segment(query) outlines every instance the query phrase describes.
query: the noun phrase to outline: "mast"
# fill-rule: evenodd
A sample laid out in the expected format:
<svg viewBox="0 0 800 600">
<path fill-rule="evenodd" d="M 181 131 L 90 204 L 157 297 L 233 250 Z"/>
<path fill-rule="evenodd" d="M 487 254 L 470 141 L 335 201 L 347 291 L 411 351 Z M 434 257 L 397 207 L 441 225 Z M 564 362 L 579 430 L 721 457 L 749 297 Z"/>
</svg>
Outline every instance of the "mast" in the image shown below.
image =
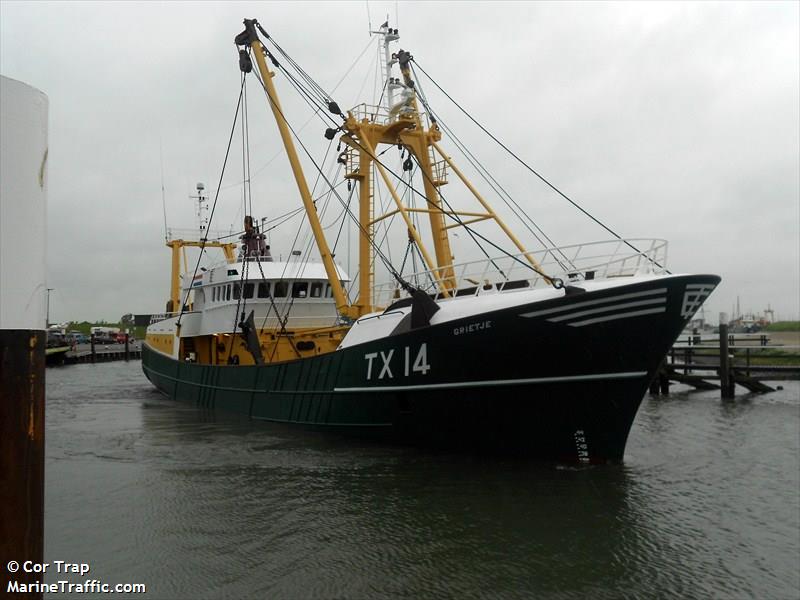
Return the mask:
<svg viewBox="0 0 800 600">
<path fill-rule="evenodd" d="M 442 135 L 433 115 L 426 115 L 427 128 L 418 107 L 416 86 L 411 76 L 410 63 L 413 59 L 412 53 L 402 50 L 390 54 L 389 43 L 399 41 L 398 30 L 390 28 L 387 21 L 375 33 L 381 35 L 385 63 L 383 69 L 387 102 L 385 106 L 373 107 L 360 107 L 349 112 L 343 129 L 346 133 L 340 139 L 361 155 L 358 161 L 350 160 L 345 164 L 358 164 L 358 170 L 353 169 L 345 176 L 362 180 L 361 209 L 362 231 L 368 231 L 377 222 L 399 212 L 406 222 L 410 239 L 415 242 L 443 297 L 451 296 L 458 284 L 453 271 L 453 256 L 448 235 L 450 229 L 486 220 L 492 220 L 536 270 L 541 273 L 541 266 L 482 196 L 438 145 Z M 398 209 L 375 218 L 369 180 L 370 171 L 364 169 L 375 161 L 379 172 L 385 180 L 385 173 L 375 153 L 379 144 L 398 144 L 414 156 L 422 174 L 426 208 L 405 208 L 392 185 L 386 180 L 387 185 Z M 448 168 L 452 170 L 482 207 L 481 212 L 467 212 L 443 206 L 443 198 L 438 189 L 447 183 Z M 408 216 L 410 212 L 428 213 L 436 261 L 432 260 Z M 371 251 L 362 239 L 361 256 L 361 273 L 365 273 L 365 266 L 373 264 L 366 259 Z M 392 68 L 397 63 L 403 79 L 392 77 Z M 369 292 L 368 283 L 362 279 L 360 298 Z M 445 217 L 450 217 L 453 221 L 447 225 Z M 545 275 L 545 281 L 552 283 Z"/>
<path fill-rule="evenodd" d="M 380 35 L 384 61 L 382 66 L 386 103 L 373 107 L 362 105 L 348 112 L 340 140 L 348 146 L 345 177 L 359 181 L 359 217 L 361 228 L 359 243 L 359 295 L 355 306 L 360 315 L 373 310 L 372 289 L 374 274 L 374 255 L 373 242 L 374 224 L 388 216 L 399 213 L 405 222 L 409 238 L 416 244 L 442 295 L 448 298 L 455 284 L 452 267 L 453 258 L 445 224 L 438 187 L 446 182 L 445 177 L 435 177 L 432 144 L 441 139 L 441 133 L 436 125 L 426 129 L 419 115 L 413 81 L 410 76 L 409 62 L 412 56 L 407 52 L 391 53 L 389 43 L 399 40 L 398 31 L 389 27 L 387 21 L 374 33 Z M 375 157 L 379 144 L 400 145 L 415 157 L 422 173 L 427 209 L 406 208 L 381 162 Z M 372 180 L 373 165 L 384 182 L 396 206 L 395 211 L 376 217 L 374 209 L 374 184 Z M 433 256 L 427 249 L 411 219 L 411 212 L 429 213 L 434 250 Z M 392 66 L 399 64 L 403 80 L 392 76 Z"/>
<path fill-rule="evenodd" d="M 352 316 L 353 312 L 348 301 L 326 239 L 293 142 L 291 133 L 281 107 L 273 81 L 274 73 L 269 70 L 265 58 L 267 52 L 256 33 L 256 19 L 244 19 L 245 31 L 236 38 L 236 45 L 249 45 L 253 52 L 270 105 L 277 124 L 310 225 L 330 284 L 338 312 L 346 316 Z"/>
</svg>

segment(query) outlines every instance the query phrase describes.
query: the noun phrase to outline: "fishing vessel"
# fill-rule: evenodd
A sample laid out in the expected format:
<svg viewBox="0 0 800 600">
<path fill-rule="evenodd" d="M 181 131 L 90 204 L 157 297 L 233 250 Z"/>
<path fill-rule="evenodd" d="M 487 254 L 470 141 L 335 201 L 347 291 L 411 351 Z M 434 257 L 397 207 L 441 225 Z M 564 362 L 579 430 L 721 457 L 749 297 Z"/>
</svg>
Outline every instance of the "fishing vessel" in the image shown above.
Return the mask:
<svg viewBox="0 0 800 600">
<path fill-rule="evenodd" d="M 513 453 L 568 462 L 598 463 L 622 461 L 630 428 L 649 383 L 677 336 L 720 281 L 717 275 L 672 274 L 666 267 L 666 241 L 620 239 L 575 245 L 527 247 L 440 144 L 448 130 L 422 92 L 416 73 L 421 68 L 410 53 L 398 48 L 399 32 L 386 23 L 374 32 L 381 49 L 382 93 L 377 106 L 361 104 L 345 112 L 254 19 L 236 38 L 242 82 L 255 78 L 275 119 L 318 256 L 292 248 L 270 249 L 265 234 L 269 222 L 248 216 L 236 241 L 203 230 L 196 240 L 174 236 L 166 241 L 172 252 L 171 290 L 166 313 L 154 317 L 142 348 L 144 374 L 167 397 L 215 409 L 234 411 L 259 419 L 352 434 L 394 442 Z M 324 210 L 310 190 L 297 147 L 307 150 L 283 111 L 274 80 L 296 88 L 327 123 L 325 138 L 336 145 L 337 181 L 331 181 L 309 153 L 305 157 L 341 204 L 343 219 L 350 219 L 358 238 L 358 273 L 350 274 L 335 259 L 339 235 L 332 244 L 321 221 Z M 181 254 L 192 247 L 223 252 L 218 264 L 181 270 Z M 391 260 L 384 244 L 389 221 L 400 226 L 407 248 L 401 264 Z M 457 260 L 450 235 L 456 231 L 479 247 L 482 254 Z M 444 190 L 458 185 L 474 206 L 457 205 Z M 401 152 L 402 171 L 393 170 L 383 154 L 394 146 Z M 336 189 L 345 180 L 350 193 L 345 200 Z M 388 191 L 378 199 L 378 185 Z"/>
</svg>

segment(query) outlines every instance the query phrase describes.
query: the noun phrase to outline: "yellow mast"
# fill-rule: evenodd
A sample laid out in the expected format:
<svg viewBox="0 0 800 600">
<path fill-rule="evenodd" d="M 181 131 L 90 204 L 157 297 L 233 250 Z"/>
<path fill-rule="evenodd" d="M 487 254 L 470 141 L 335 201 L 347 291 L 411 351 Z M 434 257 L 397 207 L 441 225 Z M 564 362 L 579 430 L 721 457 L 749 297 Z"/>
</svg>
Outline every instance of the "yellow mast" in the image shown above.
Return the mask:
<svg viewBox="0 0 800 600">
<path fill-rule="evenodd" d="M 427 128 L 418 110 L 415 85 L 410 72 L 411 54 L 402 50 L 395 54 L 390 54 L 388 43 L 400 39 L 396 31 L 383 26 L 377 33 L 382 35 L 385 58 L 384 71 L 388 108 L 360 106 L 350 111 L 339 129 L 344 134 L 339 138 L 347 147 L 344 154 L 345 177 L 357 181 L 359 188 L 359 277 L 358 298 L 351 306 L 340 280 L 298 157 L 289 127 L 283 113 L 266 59 L 268 53 L 256 34 L 257 21 L 245 19 L 245 31 L 236 38 L 236 45 L 250 47 L 254 56 L 320 253 L 339 313 L 355 318 L 377 309 L 372 298 L 375 274 L 374 225 L 392 214 L 400 214 L 406 226 L 409 239 L 415 243 L 442 297 L 453 296 L 458 285 L 453 268 L 453 256 L 448 235 L 451 228 L 492 219 L 537 270 L 541 267 L 534 258 L 438 145 L 442 135 L 435 120 Z M 415 158 L 423 177 L 425 208 L 410 208 L 405 206 L 385 167 L 376 156 L 380 144 L 400 146 Z M 439 188 L 447 183 L 446 167 L 451 168 L 481 205 L 482 212 L 462 211 L 444 207 Z M 381 215 L 375 215 L 373 167 L 377 172 L 389 191 L 396 208 Z M 410 215 L 415 212 L 429 214 L 434 255 L 428 251 Z M 391 66 L 399 62 L 403 81 L 391 77 Z M 239 62 L 250 71 L 249 60 L 245 55 Z M 394 100 L 394 90 L 400 90 L 398 102 Z M 453 223 L 446 223 L 446 217 L 452 219 Z"/>
<path fill-rule="evenodd" d="M 349 304 L 330 250 L 326 239 L 293 142 L 291 133 L 281 107 L 273 81 L 274 73 L 269 70 L 265 60 L 266 51 L 255 32 L 255 20 L 245 19 L 244 23 L 248 37 L 247 42 L 253 51 L 266 93 L 282 139 L 315 240 L 332 290 L 338 313 L 348 316 L 353 316 L 353 311 Z"/>
<path fill-rule="evenodd" d="M 359 291 L 359 307 L 368 305 L 364 300 L 371 291 L 372 271 L 367 267 L 372 265 L 372 249 L 365 234 L 371 235 L 374 224 L 394 214 L 401 213 L 408 229 L 409 238 L 415 242 L 442 295 L 446 297 L 453 295 L 458 284 L 453 269 L 454 260 L 448 235 L 450 229 L 486 220 L 493 220 L 536 270 L 541 272 L 541 266 L 470 182 L 438 145 L 442 135 L 435 121 L 427 128 L 423 122 L 417 104 L 416 87 L 410 72 L 411 54 L 402 50 L 394 54 L 389 53 L 388 43 L 399 40 L 398 32 L 385 25 L 376 33 L 382 35 L 385 58 L 384 70 L 388 111 L 382 107 L 361 107 L 364 113 L 355 116 L 350 111 L 342 129 L 345 133 L 340 139 L 358 153 L 358 160 L 345 161 L 351 168 L 345 176 L 360 180 L 362 237 L 360 248 L 361 279 Z M 406 149 L 416 160 L 423 177 L 426 208 L 409 208 L 404 205 L 377 157 L 376 151 L 380 144 L 398 145 Z M 439 188 L 447 183 L 447 167 L 451 168 L 481 206 L 483 212 L 470 212 L 444 207 Z M 374 162 L 398 208 L 378 216 L 374 214 L 370 173 Z M 428 213 L 435 256 L 434 262 L 409 217 L 412 212 Z M 391 77 L 391 66 L 398 62 L 403 81 Z M 393 94 L 398 88 L 400 98 L 396 102 Z M 451 218 L 453 222 L 446 224 L 445 217 Z"/>
<path fill-rule="evenodd" d="M 359 287 L 359 298 L 355 306 L 361 315 L 372 310 L 372 287 L 374 256 L 372 245 L 373 225 L 387 216 L 374 217 L 372 167 L 376 167 L 407 227 L 409 238 L 415 242 L 442 295 L 448 298 L 456 285 L 452 268 L 453 258 L 444 221 L 445 215 L 437 188 L 446 182 L 434 178 L 431 146 L 442 137 L 437 127 L 425 129 L 417 111 L 416 101 L 412 97 L 409 103 L 410 111 L 394 119 L 390 118 L 378 121 L 375 117 L 381 108 L 377 106 L 371 120 L 366 114 L 355 115 L 350 111 L 342 128 L 345 132 L 340 139 L 358 154 L 358 160 L 348 161 L 352 169 L 345 176 L 359 181 L 359 214 L 361 225 L 359 249 L 360 276 Z M 376 157 L 376 149 L 379 144 L 401 145 L 415 156 L 423 174 L 426 201 L 429 209 L 410 209 L 404 205 L 384 166 Z M 410 217 L 410 212 L 424 212 L 429 213 L 435 257 L 434 261 Z"/>
</svg>

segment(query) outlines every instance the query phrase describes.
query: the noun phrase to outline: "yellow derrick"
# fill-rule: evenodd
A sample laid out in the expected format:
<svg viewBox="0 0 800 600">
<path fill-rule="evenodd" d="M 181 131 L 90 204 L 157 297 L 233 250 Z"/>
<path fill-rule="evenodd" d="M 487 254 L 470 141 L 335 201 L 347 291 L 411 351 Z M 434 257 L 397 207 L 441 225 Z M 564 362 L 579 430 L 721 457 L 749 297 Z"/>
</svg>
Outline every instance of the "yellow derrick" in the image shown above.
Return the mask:
<svg viewBox="0 0 800 600">
<path fill-rule="evenodd" d="M 273 81 L 274 73 L 268 69 L 265 58 L 265 49 L 255 35 L 251 47 L 269 99 L 269 103 L 278 127 L 314 237 L 328 278 L 339 313 L 348 316 L 353 316 L 353 312 L 339 278 L 338 272 L 326 239 L 295 148 L 292 136 L 282 110 Z"/>
<path fill-rule="evenodd" d="M 221 248 L 228 263 L 235 263 L 235 255 L 236 243 L 226 243 L 215 241 L 200 241 L 178 239 L 169 241 L 165 244 L 170 248 L 172 252 L 170 288 L 170 300 L 167 308 L 167 312 L 180 312 L 181 304 L 180 273 L 181 273 L 180 264 L 181 253 L 182 255 L 186 264 L 185 247 L 212 248 Z"/>
</svg>

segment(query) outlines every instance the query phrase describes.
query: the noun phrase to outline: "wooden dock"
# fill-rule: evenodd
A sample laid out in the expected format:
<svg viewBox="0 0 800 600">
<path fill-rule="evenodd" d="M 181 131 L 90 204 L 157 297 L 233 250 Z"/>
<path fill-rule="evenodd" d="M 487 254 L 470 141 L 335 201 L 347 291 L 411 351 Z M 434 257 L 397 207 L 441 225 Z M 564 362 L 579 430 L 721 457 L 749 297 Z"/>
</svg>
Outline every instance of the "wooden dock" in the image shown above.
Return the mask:
<svg viewBox="0 0 800 600">
<path fill-rule="evenodd" d="M 91 352 L 71 353 L 67 353 L 63 364 L 93 363 L 126 360 L 134 360 L 141 359 L 141 349 L 130 349 L 127 353 L 123 350 L 104 351 L 96 352 L 93 357 Z"/>
<path fill-rule="evenodd" d="M 118 361 L 125 360 L 136 360 L 141 359 L 141 346 L 137 346 L 133 344 L 126 343 L 123 345 L 111 345 L 91 344 L 90 348 L 74 349 L 58 354 L 57 359 L 48 362 L 48 366 L 61 365 L 67 365 L 83 363 L 92 363 Z"/>
<path fill-rule="evenodd" d="M 703 390 L 720 389 L 722 398 L 733 398 L 737 385 L 752 393 L 767 393 L 775 390 L 767 381 L 800 379 L 800 364 L 777 364 L 782 361 L 800 362 L 800 346 L 777 346 L 769 344 L 769 336 L 765 334 L 729 335 L 725 326 L 721 326 L 719 336 L 702 338 L 696 335 L 680 340 L 670 351 L 650 385 L 650 394 L 668 394 L 671 382 L 681 383 Z M 781 354 L 773 354 L 776 349 Z M 773 360 L 773 364 L 765 364 Z"/>
</svg>

